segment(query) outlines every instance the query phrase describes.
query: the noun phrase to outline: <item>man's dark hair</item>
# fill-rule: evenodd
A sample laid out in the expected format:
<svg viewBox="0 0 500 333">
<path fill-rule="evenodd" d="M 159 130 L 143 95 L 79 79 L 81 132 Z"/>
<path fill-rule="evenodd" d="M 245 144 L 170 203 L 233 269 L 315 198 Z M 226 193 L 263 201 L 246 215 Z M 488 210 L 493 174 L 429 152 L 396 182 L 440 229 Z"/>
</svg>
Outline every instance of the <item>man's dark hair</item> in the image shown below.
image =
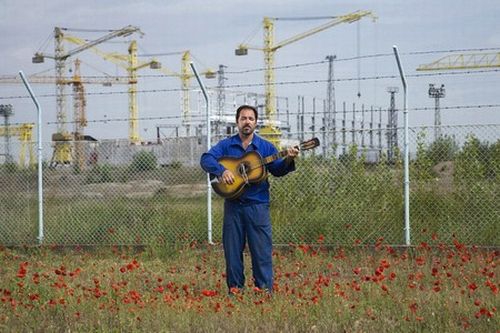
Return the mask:
<svg viewBox="0 0 500 333">
<path fill-rule="evenodd" d="M 249 109 L 253 111 L 255 116 L 255 120 L 257 121 L 258 117 L 258 112 L 256 108 L 252 106 L 248 105 L 241 105 L 236 111 L 236 122 L 238 122 L 239 116 L 241 112 L 241 110 L 245 109 Z"/>
</svg>

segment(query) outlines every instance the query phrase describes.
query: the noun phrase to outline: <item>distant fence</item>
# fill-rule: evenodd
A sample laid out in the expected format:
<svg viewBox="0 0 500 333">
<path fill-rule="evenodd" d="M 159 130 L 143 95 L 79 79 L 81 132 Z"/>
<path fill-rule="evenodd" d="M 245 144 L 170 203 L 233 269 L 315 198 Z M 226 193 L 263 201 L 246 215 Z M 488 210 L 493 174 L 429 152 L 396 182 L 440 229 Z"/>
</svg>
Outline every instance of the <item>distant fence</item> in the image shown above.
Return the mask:
<svg viewBox="0 0 500 333">
<path fill-rule="evenodd" d="M 206 241 L 207 235 L 206 174 L 199 168 L 199 157 L 207 145 L 203 137 L 165 139 L 159 144 L 131 146 L 127 142 L 116 140 L 85 144 L 78 160 L 69 165 L 50 166 L 51 143 L 44 145 L 43 183 L 44 187 L 44 245 L 112 245 L 167 244 L 175 242 Z M 347 134 L 355 139 L 348 145 L 342 146 L 336 141 L 327 149 L 318 149 L 300 156 L 295 172 L 283 178 L 269 178 L 272 185 L 272 199 L 271 208 L 274 243 L 279 244 L 316 242 L 320 236 L 326 244 L 338 245 L 373 244 L 380 240 L 397 245 L 405 245 L 403 211 L 403 172 L 401 156 L 402 131 L 394 132 L 380 129 L 379 135 L 385 144 L 383 150 L 370 143 L 370 134 L 359 131 Z M 415 246 L 422 242 L 451 243 L 455 238 L 470 245 L 500 246 L 500 125 L 477 126 L 442 126 L 437 137 L 433 128 L 410 128 L 410 209 L 411 241 Z M 17 165 L 19 148 L 11 141 L 8 151 L 13 155 L 0 164 L 0 245 L 37 245 L 38 225 L 37 178 L 35 170 Z M 213 194 L 213 240 L 221 241 L 222 200 Z M 339 130 L 334 137 L 339 138 L 347 131 Z M 307 132 L 290 138 L 307 137 Z M 316 132 L 320 140 L 324 134 Z"/>
</svg>

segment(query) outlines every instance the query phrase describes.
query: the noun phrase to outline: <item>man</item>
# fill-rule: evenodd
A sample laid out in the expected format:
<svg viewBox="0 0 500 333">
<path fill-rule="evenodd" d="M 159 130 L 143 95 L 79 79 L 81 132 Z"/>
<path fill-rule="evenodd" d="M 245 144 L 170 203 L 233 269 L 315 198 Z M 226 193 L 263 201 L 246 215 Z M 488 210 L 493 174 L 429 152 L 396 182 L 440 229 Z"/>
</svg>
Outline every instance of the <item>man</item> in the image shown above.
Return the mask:
<svg viewBox="0 0 500 333">
<path fill-rule="evenodd" d="M 223 238 L 223 245 L 226 263 L 226 277 L 227 285 L 230 291 L 234 288 L 241 289 L 245 284 L 243 253 L 247 238 L 252 261 L 252 270 L 255 286 L 271 292 L 273 287 L 272 248 L 272 232 L 269 208 L 270 197 L 269 190 L 270 185 L 267 179 L 259 183 L 247 185 L 243 193 L 236 199 L 232 200 L 226 199 L 224 205 Z M 219 181 L 229 184 L 233 184 L 235 175 L 231 171 L 224 168 L 218 161 L 221 157 L 229 157 L 240 158 L 248 151 L 257 151 L 263 158 L 277 153 L 277 149 L 268 141 L 255 134 L 258 116 L 257 108 L 247 105 L 241 105 L 236 112 L 236 120 L 239 133 L 231 137 L 222 140 L 208 151 L 201 156 L 200 166 L 207 172 L 219 178 Z M 273 176 L 283 176 L 290 172 L 295 170 L 294 158 L 298 155 L 298 149 L 289 147 L 287 157 L 276 160 L 265 167 Z"/>
</svg>

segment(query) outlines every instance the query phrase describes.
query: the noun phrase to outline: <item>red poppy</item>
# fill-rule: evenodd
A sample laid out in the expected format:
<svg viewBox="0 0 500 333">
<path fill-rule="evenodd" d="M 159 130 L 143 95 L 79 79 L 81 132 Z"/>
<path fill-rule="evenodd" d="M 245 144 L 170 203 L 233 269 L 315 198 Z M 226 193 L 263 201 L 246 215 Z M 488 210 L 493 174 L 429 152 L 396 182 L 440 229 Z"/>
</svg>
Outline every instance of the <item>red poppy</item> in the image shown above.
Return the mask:
<svg viewBox="0 0 500 333">
<path fill-rule="evenodd" d="M 422 257 L 420 256 L 415 259 L 415 260 L 417 264 L 417 265 L 421 266 L 425 264 L 425 259 Z"/>
<path fill-rule="evenodd" d="M 217 295 L 217 291 L 213 290 L 209 290 L 203 289 L 201 293 L 205 296 L 208 297 L 216 296 Z"/>
<path fill-rule="evenodd" d="M 317 241 L 320 245 L 321 244 L 323 243 L 325 238 L 324 235 L 320 234 Z"/>
<path fill-rule="evenodd" d="M 27 270 L 28 262 L 22 262 L 20 265 L 17 275 L 18 278 L 24 278 L 26 276 Z"/>
<path fill-rule="evenodd" d="M 469 290 L 472 292 L 473 292 L 478 288 L 476 284 L 474 283 L 472 283 L 468 285 Z"/>
</svg>

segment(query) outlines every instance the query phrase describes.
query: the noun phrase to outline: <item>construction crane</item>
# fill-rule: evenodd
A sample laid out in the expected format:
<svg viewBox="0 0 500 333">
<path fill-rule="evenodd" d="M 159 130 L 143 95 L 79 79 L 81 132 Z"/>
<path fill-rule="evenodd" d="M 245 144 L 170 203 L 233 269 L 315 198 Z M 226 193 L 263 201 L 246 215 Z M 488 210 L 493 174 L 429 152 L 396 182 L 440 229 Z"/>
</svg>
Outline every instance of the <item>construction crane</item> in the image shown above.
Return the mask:
<svg viewBox="0 0 500 333">
<path fill-rule="evenodd" d="M 431 63 L 421 65 L 415 70 L 420 71 L 433 71 L 456 70 L 491 68 L 495 68 L 500 67 L 500 52 L 491 52 L 487 53 L 480 53 L 458 54 L 445 56 Z M 439 87 L 435 87 L 434 84 L 429 84 L 429 89 L 428 93 L 430 98 L 435 98 L 434 127 L 434 139 L 436 140 L 441 137 L 441 125 L 440 102 L 441 98 L 445 97 L 445 89 L 443 84 Z"/>
<path fill-rule="evenodd" d="M 190 100 L 189 96 L 190 86 L 190 80 L 195 76 L 191 73 L 189 64 L 191 60 L 191 55 L 189 50 L 179 52 L 157 53 L 153 55 L 156 56 L 182 54 L 181 69 L 180 73 L 171 70 L 163 67 L 159 61 L 153 58 L 148 61 L 138 61 L 138 53 L 137 42 L 132 40 L 129 47 L 127 55 L 114 52 L 110 53 L 104 52 L 96 47 L 92 47 L 89 49 L 105 60 L 114 63 L 127 71 L 129 82 L 129 139 L 132 144 L 139 144 L 141 141 L 138 128 L 138 122 L 139 116 L 137 98 L 137 84 L 138 80 L 137 71 L 144 68 L 148 68 L 159 71 L 167 75 L 180 78 L 182 95 L 181 100 L 181 109 L 183 125 L 187 127 L 188 137 L 190 130 Z M 83 45 L 85 41 L 79 38 L 72 36 L 67 36 L 66 41 L 79 45 Z M 215 78 L 215 72 L 209 69 L 201 73 L 208 79 Z"/>
<path fill-rule="evenodd" d="M 130 25 L 118 30 L 114 30 L 107 34 L 95 40 L 86 42 L 78 47 L 72 50 L 65 52 L 63 42 L 65 38 L 63 31 L 68 29 L 57 27 L 54 28 L 55 47 L 55 51 L 54 55 L 48 55 L 43 53 L 37 52 L 32 59 L 32 63 L 43 63 L 45 58 L 51 58 L 55 60 L 56 84 L 56 103 L 57 125 L 57 132 L 53 134 L 52 139 L 55 143 L 55 147 L 53 160 L 57 164 L 71 164 L 71 147 L 69 141 L 71 141 L 71 135 L 66 131 L 65 91 L 66 81 L 64 76 L 65 72 L 66 60 L 70 57 L 90 48 L 117 37 L 126 37 L 136 32 L 140 32 L 139 28 Z"/>
<path fill-rule="evenodd" d="M 190 108 L 190 99 L 189 95 L 190 85 L 190 81 L 194 76 L 190 68 L 191 54 L 189 50 L 183 52 L 181 63 L 181 71 L 180 75 L 176 75 L 181 78 L 182 102 L 182 121 L 187 130 L 187 136 L 190 136 L 191 117 Z M 207 70 L 200 73 L 200 74 L 205 76 L 205 78 L 209 79 L 213 79 L 217 76 L 214 70 L 208 69 Z"/>
<path fill-rule="evenodd" d="M 130 43 L 128 50 L 128 55 L 121 54 L 114 52 L 109 53 L 101 50 L 94 46 L 89 48 L 93 52 L 105 60 L 112 62 L 126 70 L 128 74 L 127 78 L 129 87 L 128 89 L 129 103 L 129 141 L 133 144 L 140 144 L 141 140 L 139 134 L 137 91 L 137 86 L 138 80 L 137 71 L 141 69 L 149 67 L 151 69 L 161 69 L 161 63 L 154 59 L 144 62 L 138 60 L 137 51 L 137 42 L 133 39 Z M 69 42 L 79 45 L 84 45 L 86 40 L 73 36 L 69 36 L 64 38 Z M 169 74 L 173 73 L 167 72 Z"/>
<path fill-rule="evenodd" d="M 74 157 L 75 165 L 79 170 L 83 170 L 84 166 L 83 156 L 82 142 L 78 142 L 84 139 L 84 128 L 87 124 L 86 115 L 86 104 L 84 84 L 97 84 L 105 86 L 110 86 L 114 84 L 128 84 L 128 79 L 122 77 L 106 76 L 102 78 L 96 77 L 82 77 L 80 69 L 81 61 L 76 57 L 74 64 L 73 76 L 70 78 L 64 78 L 64 85 L 72 85 L 73 89 L 73 111 L 74 133 L 66 135 L 67 140 L 62 144 L 55 142 L 59 149 L 55 149 L 51 161 L 51 165 L 57 164 L 57 161 L 68 161 L 69 156 Z M 31 84 L 55 84 L 57 80 L 56 76 L 50 76 L 46 75 L 42 76 L 36 74 L 27 76 Z M 0 75 L 0 84 L 20 84 L 22 82 L 18 75 Z M 70 140 L 75 140 L 75 151 L 71 150 Z"/>
<path fill-rule="evenodd" d="M 0 126 L 0 136 L 11 136 L 18 137 L 19 141 L 21 142 L 19 160 L 19 165 L 23 167 L 25 166 L 25 161 L 26 149 L 29 153 L 29 166 L 33 166 L 35 162 L 34 149 L 32 138 L 32 131 L 35 124 L 29 123 L 25 123 L 18 125 Z"/>
<path fill-rule="evenodd" d="M 182 125 L 186 127 L 187 131 L 187 136 L 190 136 L 191 117 L 190 96 L 190 84 L 191 80 L 194 76 L 190 70 L 191 54 L 188 49 L 183 51 L 151 54 L 149 55 L 145 54 L 140 56 L 155 56 L 153 57 L 176 55 L 181 54 L 181 68 L 180 73 L 171 70 L 167 68 L 162 67 L 158 61 L 153 59 L 148 62 L 138 62 L 137 69 L 144 68 L 148 66 L 152 69 L 157 70 L 167 75 L 180 78 L 181 82 L 181 113 Z M 131 59 L 138 58 L 136 45 L 133 45 L 134 41 L 132 41 L 128 55 L 122 55 L 114 53 L 107 54 L 95 48 L 91 49 L 105 59 L 115 63 L 124 68 L 129 72 L 129 77 L 136 76 L 134 68 Z M 129 103 L 131 123 L 135 118 L 131 116 L 138 113 L 138 108 L 134 97 L 136 90 L 129 88 L 130 98 L 130 105 Z M 207 69 L 199 73 L 208 79 L 212 79 L 216 77 L 215 70 Z M 136 80 L 131 80 L 131 82 L 136 82 Z"/>
<path fill-rule="evenodd" d="M 417 69 L 417 71 L 447 70 L 473 69 L 488 68 L 495 68 L 500 67 L 500 52 L 493 52 L 491 53 L 477 53 L 463 54 L 449 55 L 441 58 L 431 63 L 420 65 Z"/>
<path fill-rule="evenodd" d="M 265 72 L 265 123 L 264 127 L 260 129 L 260 133 L 265 137 L 271 141 L 274 145 L 279 146 L 279 141 L 281 134 L 280 129 L 275 126 L 274 115 L 276 110 L 275 101 L 275 86 L 274 63 L 275 52 L 279 49 L 283 47 L 342 23 L 353 23 L 365 17 L 369 16 L 376 20 L 376 16 L 369 11 L 357 11 L 352 13 L 336 17 L 329 21 L 317 27 L 286 39 L 275 44 L 274 37 L 274 23 L 278 18 L 264 17 L 263 21 L 264 37 L 264 47 L 256 47 L 241 43 L 235 51 L 235 55 L 240 56 L 248 54 L 248 49 L 260 50 L 264 52 Z"/>
</svg>

